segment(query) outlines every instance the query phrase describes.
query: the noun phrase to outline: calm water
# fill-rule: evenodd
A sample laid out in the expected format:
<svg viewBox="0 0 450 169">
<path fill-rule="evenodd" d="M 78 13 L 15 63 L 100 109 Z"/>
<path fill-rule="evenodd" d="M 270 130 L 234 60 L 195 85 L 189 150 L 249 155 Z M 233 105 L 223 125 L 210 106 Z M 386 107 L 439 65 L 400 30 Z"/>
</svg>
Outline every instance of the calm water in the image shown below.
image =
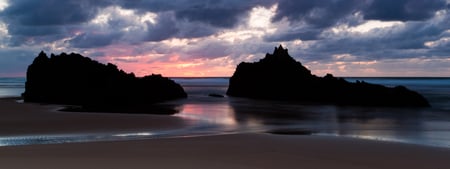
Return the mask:
<svg viewBox="0 0 450 169">
<path fill-rule="evenodd" d="M 431 102 L 432 108 L 416 109 L 400 108 L 339 107 L 331 105 L 301 105 L 287 102 L 267 101 L 227 97 L 222 98 L 208 97 L 211 93 L 224 95 L 228 86 L 228 78 L 175 78 L 174 80 L 182 85 L 188 94 L 190 98 L 164 103 L 178 106 L 180 112 L 174 116 L 190 119 L 191 123 L 187 128 L 167 131 L 137 131 L 133 133 L 92 133 L 73 135 L 69 133 L 58 135 L 45 136 L 45 135 L 8 138 L 0 137 L 0 145 L 13 145 L 93 141 L 102 140 L 121 140 L 164 137 L 180 137 L 215 134 L 251 132 L 263 132 L 278 129 L 310 131 L 317 135 L 329 135 L 388 141 L 393 141 L 450 148 L 450 78 L 345 78 L 350 81 L 363 80 L 370 83 L 376 83 L 390 86 L 403 85 L 422 94 Z M 0 97 L 19 96 L 23 91 L 25 78 L 0 78 Z"/>
<path fill-rule="evenodd" d="M 0 78 L 0 98 L 11 97 L 15 97 L 20 96 L 24 91 L 26 78 Z"/>
<path fill-rule="evenodd" d="M 231 97 L 219 98 L 208 97 L 208 93 L 225 94 L 228 86 L 228 78 L 217 78 L 199 79 L 179 78 L 174 80 L 181 84 L 188 93 L 189 99 L 180 101 L 181 111 L 177 116 L 186 118 L 197 119 L 199 124 L 211 124 L 211 130 L 222 132 L 238 131 L 242 132 L 265 131 L 279 129 L 310 131 L 318 135 L 330 135 L 352 137 L 367 139 L 402 142 L 443 147 L 450 147 L 450 78 L 345 78 L 349 81 L 363 80 L 370 83 L 375 83 L 390 86 L 403 85 L 422 94 L 431 102 L 432 108 L 417 109 L 403 108 L 379 108 L 357 107 L 341 107 L 330 105 L 301 105 L 293 103 L 272 101 L 265 101 Z"/>
</svg>

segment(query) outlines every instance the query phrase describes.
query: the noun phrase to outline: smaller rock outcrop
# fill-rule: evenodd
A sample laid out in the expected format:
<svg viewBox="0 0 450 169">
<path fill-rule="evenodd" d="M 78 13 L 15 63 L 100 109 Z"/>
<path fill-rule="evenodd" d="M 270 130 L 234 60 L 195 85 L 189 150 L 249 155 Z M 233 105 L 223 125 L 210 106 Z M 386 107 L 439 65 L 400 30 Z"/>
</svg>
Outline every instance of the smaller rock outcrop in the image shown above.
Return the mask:
<svg viewBox="0 0 450 169">
<path fill-rule="evenodd" d="M 170 79 L 157 75 L 153 75 L 142 77 L 136 77 L 131 73 L 126 73 L 110 63 L 106 65 L 74 53 L 69 54 L 63 53 L 56 55 L 52 54 L 50 58 L 42 51 L 28 68 L 27 77 L 23 97 L 25 102 L 52 103 L 58 104 L 77 105 L 94 109 L 101 107 L 108 107 L 108 109 L 114 109 L 114 107 L 126 107 L 147 105 L 168 100 L 187 97 L 187 95 L 181 86 Z"/>
<path fill-rule="evenodd" d="M 233 75 L 230 79 L 227 95 L 237 97 L 243 97 L 260 99 L 283 100 L 299 101 L 309 103 L 345 105 L 368 106 L 408 107 L 430 107 L 428 101 L 421 95 L 402 86 L 391 88 L 380 85 L 371 84 L 364 82 L 351 83 L 341 78 L 337 78 L 328 73 L 325 77 L 318 77 L 311 74 L 311 71 L 306 68 L 299 62 L 294 59 L 289 55 L 287 50 L 280 46 L 274 50 L 273 54 L 266 54 L 266 57 L 255 63 L 247 63 L 243 62 L 238 65 Z"/>
</svg>

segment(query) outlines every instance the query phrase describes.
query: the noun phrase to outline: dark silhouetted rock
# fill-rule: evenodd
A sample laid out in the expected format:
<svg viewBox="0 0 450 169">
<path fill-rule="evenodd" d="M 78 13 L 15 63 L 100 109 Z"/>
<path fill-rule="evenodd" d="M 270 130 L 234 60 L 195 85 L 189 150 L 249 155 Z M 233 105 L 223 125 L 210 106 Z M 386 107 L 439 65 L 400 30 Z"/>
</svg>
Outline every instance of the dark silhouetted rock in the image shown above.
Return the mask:
<svg viewBox="0 0 450 169">
<path fill-rule="evenodd" d="M 283 49 L 281 45 L 277 49 L 276 47 L 273 54 L 266 54 L 266 57 L 255 63 L 247 63 L 243 62 L 238 65 L 233 75 L 230 79 L 227 95 L 231 96 L 261 99 L 281 100 L 300 101 L 306 103 L 367 106 L 411 107 L 430 107 L 428 101 L 421 95 L 402 86 L 398 86 L 393 88 L 389 88 L 381 85 L 371 84 L 364 82 L 351 83 L 341 78 L 337 78 L 328 73 L 325 77 L 318 77 L 314 75 L 299 62 L 292 58 L 288 53 L 288 49 Z"/>
<path fill-rule="evenodd" d="M 226 97 L 224 95 L 213 93 L 212 93 L 207 96 L 220 98 Z"/>
<path fill-rule="evenodd" d="M 136 77 L 132 72 L 130 74 L 118 69 L 116 65 L 109 63 L 106 65 L 74 53 L 69 54 L 63 53 L 56 55 L 52 54 L 50 58 L 42 51 L 28 68 L 27 73 L 27 79 L 23 96 L 25 102 L 53 103 L 57 104 L 80 105 L 86 108 L 96 110 L 104 108 L 112 109 L 116 108 L 133 107 L 139 106 L 144 107 L 150 104 L 168 100 L 188 97 L 181 86 L 173 81 L 160 75 L 154 75 L 142 77 Z"/>
</svg>

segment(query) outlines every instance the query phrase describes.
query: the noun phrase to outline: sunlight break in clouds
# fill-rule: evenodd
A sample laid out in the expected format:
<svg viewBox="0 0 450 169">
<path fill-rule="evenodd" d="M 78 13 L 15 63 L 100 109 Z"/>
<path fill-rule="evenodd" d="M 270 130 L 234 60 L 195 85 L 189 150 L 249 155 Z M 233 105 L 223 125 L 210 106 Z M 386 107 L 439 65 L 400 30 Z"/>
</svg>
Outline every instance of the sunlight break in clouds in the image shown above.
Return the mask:
<svg viewBox="0 0 450 169">
<path fill-rule="evenodd" d="M 223 32 L 218 34 L 217 38 L 228 41 L 232 43 L 239 43 L 248 39 L 255 38 L 262 41 L 262 37 L 267 34 L 271 34 L 275 32 L 277 28 L 272 22 L 271 24 L 271 18 L 274 16 L 277 9 L 277 5 L 273 5 L 272 7 L 268 8 L 258 6 L 251 9 L 248 19 L 246 20 L 246 24 L 241 25 L 237 28 Z"/>
<path fill-rule="evenodd" d="M 349 31 L 354 32 L 367 33 L 371 31 L 371 30 L 378 29 L 388 28 L 391 27 L 398 26 L 402 25 L 402 22 L 396 21 L 384 21 L 374 20 L 370 20 L 368 21 L 355 27 L 350 28 Z"/>
<path fill-rule="evenodd" d="M 165 45 L 164 54 L 158 54 L 158 50 L 151 52 L 145 56 L 131 57 L 124 57 L 118 56 L 113 58 L 110 62 L 117 64 L 125 70 L 135 72 L 136 75 L 140 76 L 153 73 L 160 73 L 167 76 L 230 76 L 233 72 L 236 66 L 240 61 L 232 60 L 237 56 L 230 55 L 240 55 L 239 51 L 235 51 L 234 45 L 245 44 L 251 41 L 263 41 L 262 38 L 266 33 L 272 33 L 277 29 L 270 21 L 274 15 L 277 7 L 274 5 L 269 8 L 258 6 L 253 8 L 250 13 L 248 18 L 244 19 L 246 23 L 233 29 L 229 29 L 210 36 L 199 38 L 172 38 L 158 42 Z M 249 53 L 241 53 L 243 59 L 253 55 Z"/>
<path fill-rule="evenodd" d="M 4 39 L 8 37 L 9 36 L 7 27 L 5 23 L 1 22 L 0 23 L 0 38 Z M 2 44 L 0 44 L 0 45 L 4 45 Z"/>
<path fill-rule="evenodd" d="M 8 8 L 8 4 L 9 5 L 7 0 L 0 0 L 0 11 L 3 11 L 7 6 Z"/>
<path fill-rule="evenodd" d="M 115 16 L 121 16 L 122 17 L 127 18 L 127 20 L 130 20 L 135 23 L 139 23 L 143 24 L 144 23 L 149 22 L 153 24 L 156 24 L 157 13 L 147 12 L 144 14 L 138 15 L 140 14 L 136 14 L 134 10 L 126 9 L 116 6 L 112 6 L 107 8 L 103 9 L 99 13 L 94 19 L 90 21 L 91 23 L 96 24 L 104 25 L 113 20 Z M 113 14 L 115 15 L 114 17 Z"/>
<path fill-rule="evenodd" d="M 269 8 L 270 9 L 263 7 L 259 6 L 255 7 L 251 10 L 250 15 L 248 22 L 248 25 L 252 28 L 256 28 L 269 29 L 272 23 L 271 22 L 272 17 L 274 17 L 276 13 L 278 4 L 276 4 Z"/>
</svg>

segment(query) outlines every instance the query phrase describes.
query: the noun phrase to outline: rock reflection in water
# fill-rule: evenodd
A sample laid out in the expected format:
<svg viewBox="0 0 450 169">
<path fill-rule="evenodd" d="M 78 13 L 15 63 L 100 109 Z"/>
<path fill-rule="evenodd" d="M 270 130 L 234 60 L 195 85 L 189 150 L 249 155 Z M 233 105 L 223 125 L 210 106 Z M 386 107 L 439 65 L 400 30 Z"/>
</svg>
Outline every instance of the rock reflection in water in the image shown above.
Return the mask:
<svg viewBox="0 0 450 169">
<path fill-rule="evenodd" d="M 282 129 L 289 130 L 299 130 L 310 131 L 316 134 L 347 136 L 368 139 L 406 142 L 420 144 L 444 146 L 449 146 L 450 138 L 450 125 L 443 122 L 439 129 L 434 124 L 437 119 L 430 119 L 431 109 L 412 109 L 360 107 L 343 107 L 328 105 L 308 105 L 296 103 L 246 99 L 229 97 L 216 101 L 211 101 L 207 103 L 184 103 L 178 116 L 185 118 L 196 119 L 198 123 L 192 125 L 217 125 L 213 132 L 221 131 L 234 132 L 265 131 L 278 130 Z M 432 124 L 434 125 L 425 125 L 424 123 Z M 433 132 L 437 130 L 441 132 Z"/>
</svg>

